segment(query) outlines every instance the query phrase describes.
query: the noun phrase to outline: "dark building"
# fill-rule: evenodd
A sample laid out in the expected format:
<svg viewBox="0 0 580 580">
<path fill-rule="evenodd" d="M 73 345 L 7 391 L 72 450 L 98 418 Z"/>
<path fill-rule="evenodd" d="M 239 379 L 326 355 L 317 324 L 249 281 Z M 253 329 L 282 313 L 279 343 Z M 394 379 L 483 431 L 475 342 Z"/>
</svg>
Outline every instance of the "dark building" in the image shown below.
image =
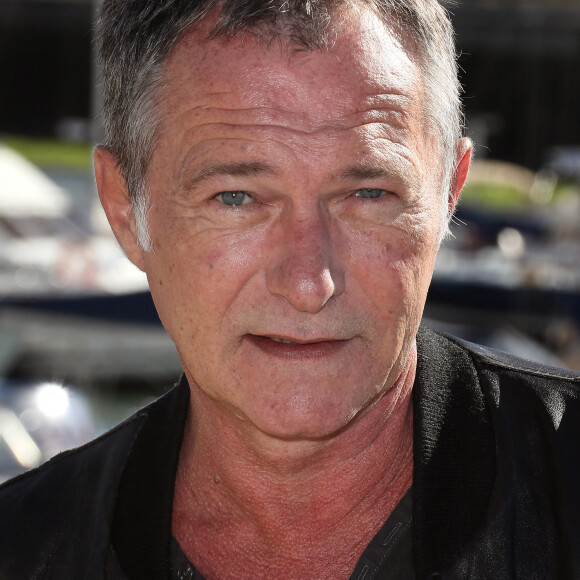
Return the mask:
<svg viewBox="0 0 580 580">
<path fill-rule="evenodd" d="M 9 133 L 47 137 L 62 134 L 86 138 L 86 124 L 91 115 L 91 43 L 93 11 L 90 0 L 0 0 L 0 133 Z"/>
<path fill-rule="evenodd" d="M 508 160 L 533 168 L 540 166 L 547 148 L 558 145 L 580 145 L 580 1 L 568 2 L 547 1 L 542 4 L 504 0 L 497 2 L 467 0 L 455 11 L 454 20 L 461 52 L 462 78 L 465 90 L 465 106 L 470 127 L 480 145 L 479 155 Z"/>
</svg>

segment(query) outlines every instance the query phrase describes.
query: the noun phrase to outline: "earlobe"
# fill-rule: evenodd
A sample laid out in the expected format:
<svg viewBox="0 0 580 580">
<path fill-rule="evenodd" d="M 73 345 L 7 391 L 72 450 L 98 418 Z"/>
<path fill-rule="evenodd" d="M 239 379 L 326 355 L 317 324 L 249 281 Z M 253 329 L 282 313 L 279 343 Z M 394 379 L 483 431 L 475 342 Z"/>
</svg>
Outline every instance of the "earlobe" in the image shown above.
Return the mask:
<svg viewBox="0 0 580 580">
<path fill-rule="evenodd" d="M 467 138 L 463 138 L 458 142 L 457 153 L 457 164 L 449 195 L 450 215 L 454 212 L 457 203 L 468 176 L 471 161 L 473 146 L 471 140 Z"/>
<path fill-rule="evenodd" d="M 143 253 L 138 242 L 132 205 L 125 181 L 118 166 L 116 157 L 103 146 L 97 146 L 94 151 L 95 176 L 99 197 L 110 225 L 118 242 L 129 259 L 140 269 L 144 270 Z"/>
</svg>

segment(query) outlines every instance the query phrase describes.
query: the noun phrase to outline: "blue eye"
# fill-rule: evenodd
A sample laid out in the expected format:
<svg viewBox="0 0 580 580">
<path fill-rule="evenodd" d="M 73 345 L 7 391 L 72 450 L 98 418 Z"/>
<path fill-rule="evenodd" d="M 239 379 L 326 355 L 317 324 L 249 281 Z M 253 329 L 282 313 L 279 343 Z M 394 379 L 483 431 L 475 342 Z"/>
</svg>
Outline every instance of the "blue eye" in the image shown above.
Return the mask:
<svg viewBox="0 0 580 580">
<path fill-rule="evenodd" d="M 381 189 L 369 188 L 364 188 L 356 191 L 354 196 L 366 199 L 378 199 L 384 195 L 385 191 Z"/>
<path fill-rule="evenodd" d="M 252 202 L 252 198 L 246 193 L 242 191 L 228 191 L 220 193 L 215 197 L 224 204 L 233 207 L 250 203 Z"/>
</svg>

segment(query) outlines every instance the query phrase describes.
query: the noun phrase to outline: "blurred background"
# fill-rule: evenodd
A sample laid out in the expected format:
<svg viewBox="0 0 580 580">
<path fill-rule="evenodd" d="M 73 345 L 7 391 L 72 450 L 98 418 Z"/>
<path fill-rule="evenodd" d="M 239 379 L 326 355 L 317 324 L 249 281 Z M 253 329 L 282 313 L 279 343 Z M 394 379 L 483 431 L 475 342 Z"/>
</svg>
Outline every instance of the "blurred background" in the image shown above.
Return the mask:
<svg viewBox="0 0 580 580">
<path fill-rule="evenodd" d="M 91 148 L 101 137 L 99 71 L 94 63 L 93 32 L 97 0 L 0 0 L 0 480 L 33 466 L 58 451 L 98 434 L 171 386 L 180 374 L 179 360 L 155 313 L 144 276 L 123 257 L 106 225 L 98 205 L 92 173 Z M 426 308 L 425 324 L 534 360 L 580 369 L 580 0 L 468 0 L 450 7 L 457 32 L 468 134 L 476 143 L 476 159 L 452 228 L 453 236 L 445 242 L 439 257 Z"/>
</svg>

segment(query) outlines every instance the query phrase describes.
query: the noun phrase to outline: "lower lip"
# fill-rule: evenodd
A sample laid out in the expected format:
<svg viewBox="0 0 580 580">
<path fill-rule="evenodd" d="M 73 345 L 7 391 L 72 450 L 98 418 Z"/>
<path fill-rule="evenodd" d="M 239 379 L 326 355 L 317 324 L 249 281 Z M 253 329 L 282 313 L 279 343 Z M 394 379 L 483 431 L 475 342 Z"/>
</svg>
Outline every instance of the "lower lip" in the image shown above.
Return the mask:
<svg viewBox="0 0 580 580">
<path fill-rule="evenodd" d="M 344 348 L 347 342 L 346 340 L 327 341 L 304 344 L 290 344 L 278 342 L 271 339 L 260 336 L 252 335 L 247 335 L 243 338 L 249 342 L 267 355 L 280 358 L 306 360 L 307 359 L 313 359 L 326 358 L 337 354 Z"/>
</svg>

